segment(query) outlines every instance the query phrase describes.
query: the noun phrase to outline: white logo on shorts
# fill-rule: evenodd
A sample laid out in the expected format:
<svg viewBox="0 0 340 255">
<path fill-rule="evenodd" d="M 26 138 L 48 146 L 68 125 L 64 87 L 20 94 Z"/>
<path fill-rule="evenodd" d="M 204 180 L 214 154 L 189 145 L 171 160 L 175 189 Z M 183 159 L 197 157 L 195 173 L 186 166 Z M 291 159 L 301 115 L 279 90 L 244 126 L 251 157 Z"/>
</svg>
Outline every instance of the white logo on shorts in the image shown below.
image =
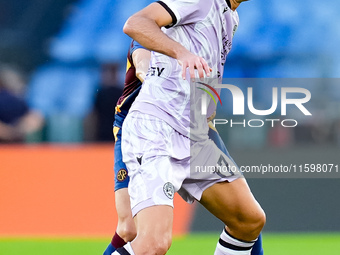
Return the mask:
<svg viewBox="0 0 340 255">
<path fill-rule="evenodd" d="M 163 189 L 163 190 L 165 194 L 169 199 L 173 199 L 174 197 L 174 193 L 175 193 L 173 184 L 169 182 L 168 182 L 164 184 Z"/>
</svg>

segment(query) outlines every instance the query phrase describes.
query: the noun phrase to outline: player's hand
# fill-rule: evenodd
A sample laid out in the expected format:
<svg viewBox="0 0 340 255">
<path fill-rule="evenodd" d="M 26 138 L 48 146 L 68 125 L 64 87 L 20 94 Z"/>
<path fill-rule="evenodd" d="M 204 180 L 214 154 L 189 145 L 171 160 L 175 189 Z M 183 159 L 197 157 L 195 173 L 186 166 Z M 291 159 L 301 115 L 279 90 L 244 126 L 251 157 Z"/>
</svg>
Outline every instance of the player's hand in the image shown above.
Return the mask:
<svg viewBox="0 0 340 255">
<path fill-rule="evenodd" d="M 143 83 L 146 76 L 146 73 L 142 71 L 136 71 L 136 77 Z"/>
<path fill-rule="evenodd" d="M 132 59 L 135 66 L 136 72 L 136 77 L 142 82 L 144 82 L 144 80 L 148 71 L 150 59 L 151 57 L 151 53 L 150 51 L 143 48 L 137 48 L 132 54 Z"/>
<path fill-rule="evenodd" d="M 186 69 L 189 68 L 190 78 L 197 78 L 195 75 L 195 68 L 198 72 L 198 75 L 200 79 L 204 79 L 204 72 L 206 75 L 206 77 L 210 77 L 210 73 L 212 70 L 208 65 L 205 60 L 204 58 L 195 55 L 188 51 L 184 54 L 181 55 L 181 57 L 177 59 L 179 63 L 182 67 L 182 78 L 186 80 Z"/>
<path fill-rule="evenodd" d="M 215 117 L 216 115 L 216 111 L 214 111 L 214 112 L 211 116 L 207 118 L 207 122 L 208 122 L 212 121 Z"/>
</svg>

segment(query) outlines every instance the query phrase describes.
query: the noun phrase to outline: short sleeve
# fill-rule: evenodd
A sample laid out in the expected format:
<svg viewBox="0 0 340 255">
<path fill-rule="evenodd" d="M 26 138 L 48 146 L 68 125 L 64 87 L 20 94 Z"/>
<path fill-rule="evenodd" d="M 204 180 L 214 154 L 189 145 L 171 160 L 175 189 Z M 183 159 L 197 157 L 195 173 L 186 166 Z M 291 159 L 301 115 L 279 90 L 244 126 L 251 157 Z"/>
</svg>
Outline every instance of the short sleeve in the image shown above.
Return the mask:
<svg viewBox="0 0 340 255">
<path fill-rule="evenodd" d="M 172 24 L 166 27 L 167 28 L 175 26 L 180 25 L 195 23 L 204 19 L 208 13 L 212 5 L 211 0 L 163 0 L 157 2 L 162 5 L 168 12 L 171 16 L 173 20 Z"/>
<path fill-rule="evenodd" d="M 132 53 L 136 50 L 141 48 L 144 49 L 144 47 L 137 42 L 138 41 L 132 40 L 129 51 L 130 52 L 130 56 L 132 56 Z"/>
</svg>

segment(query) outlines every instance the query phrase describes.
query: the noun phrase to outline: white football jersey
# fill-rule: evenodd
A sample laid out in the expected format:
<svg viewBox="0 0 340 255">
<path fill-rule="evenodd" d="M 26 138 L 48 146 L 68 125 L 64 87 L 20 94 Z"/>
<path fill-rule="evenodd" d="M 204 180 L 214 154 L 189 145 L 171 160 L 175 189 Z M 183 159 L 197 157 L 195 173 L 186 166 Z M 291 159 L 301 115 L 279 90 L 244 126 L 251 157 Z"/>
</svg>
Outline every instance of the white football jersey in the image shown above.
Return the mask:
<svg viewBox="0 0 340 255">
<path fill-rule="evenodd" d="M 207 139 L 208 127 L 206 120 L 206 116 L 201 115 L 201 95 L 205 92 L 196 88 L 197 84 L 190 82 L 190 78 L 189 71 L 187 71 L 186 80 L 182 80 L 182 68 L 176 59 L 167 56 L 156 52 L 152 52 L 150 68 L 139 95 L 129 111 L 138 111 L 152 115 L 162 119 L 180 133 L 196 141 L 203 139 Z M 174 40 L 178 42 L 191 52 L 205 59 L 207 63 L 212 69 L 211 77 L 220 81 L 223 75 L 224 65 L 227 56 L 232 46 L 232 39 L 239 23 L 239 18 L 237 12 L 231 10 L 225 0 L 164 0 L 158 2 L 166 9 L 173 18 L 173 24 L 167 28 L 163 28 L 164 33 Z M 209 103 L 208 116 L 216 109 L 215 104 Z"/>
</svg>

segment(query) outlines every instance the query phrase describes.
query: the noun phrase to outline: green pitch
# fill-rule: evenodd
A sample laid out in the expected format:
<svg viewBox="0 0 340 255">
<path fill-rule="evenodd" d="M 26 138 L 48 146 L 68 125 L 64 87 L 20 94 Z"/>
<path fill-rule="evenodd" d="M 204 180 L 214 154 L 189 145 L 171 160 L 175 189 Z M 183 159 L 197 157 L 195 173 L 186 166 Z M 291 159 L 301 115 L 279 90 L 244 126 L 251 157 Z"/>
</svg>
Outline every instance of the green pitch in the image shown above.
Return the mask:
<svg viewBox="0 0 340 255">
<path fill-rule="evenodd" d="M 0 238 L 0 255 L 22 255 L 20 254 L 30 255 L 101 255 L 107 244 L 108 240 L 100 239 L 20 239 L 12 238 L 10 239 Z M 311 255 L 329 255 L 338 254 L 340 249 L 340 234 L 268 234 L 263 234 L 265 255 L 302 255 L 306 254 Z M 174 239 L 173 244 L 168 254 L 171 255 L 192 255 L 203 254 L 201 255 L 213 254 L 217 240 L 218 233 L 214 234 L 192 234 L 186 237 Z"/>
</svg>

